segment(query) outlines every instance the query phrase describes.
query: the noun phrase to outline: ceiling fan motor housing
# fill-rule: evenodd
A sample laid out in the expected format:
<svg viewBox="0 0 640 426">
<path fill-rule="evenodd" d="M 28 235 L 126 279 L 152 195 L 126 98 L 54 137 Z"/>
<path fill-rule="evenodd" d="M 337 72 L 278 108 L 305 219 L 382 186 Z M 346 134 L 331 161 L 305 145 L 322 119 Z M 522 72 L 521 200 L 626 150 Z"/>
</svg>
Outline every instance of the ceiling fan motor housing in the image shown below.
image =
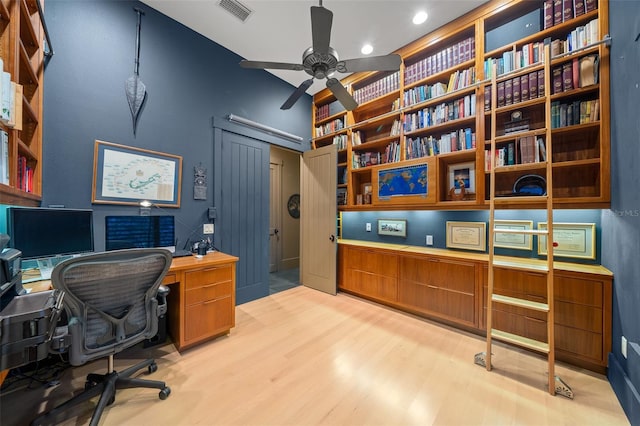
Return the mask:
<svg viewBox="0 0 640 426">
<path fill-rule="evenodd" d="M 314 52 L 313 47 L 309 47 L 303 54 L 302 63 L 306 72 L 312 76 L 319 79 L 323 79 L 331 76 L 335 73 L 337 65 L 339 61 L 337 52 L 333 48 L 329 47 L 326 55 L 320 53 Z"/>
</svg>

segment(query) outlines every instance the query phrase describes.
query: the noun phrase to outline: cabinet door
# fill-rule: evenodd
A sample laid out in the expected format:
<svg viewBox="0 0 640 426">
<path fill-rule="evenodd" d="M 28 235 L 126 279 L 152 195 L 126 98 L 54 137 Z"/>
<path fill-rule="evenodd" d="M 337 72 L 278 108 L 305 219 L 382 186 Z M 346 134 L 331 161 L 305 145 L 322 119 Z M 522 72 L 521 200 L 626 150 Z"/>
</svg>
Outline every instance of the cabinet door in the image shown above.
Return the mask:
<svg viewBox="0 0 640 426">
<path fill-rule="evenodd" d="M 372 297 L 380 300 L 393 302 L 397 300 L 397 290 L 398 256 L 384 252 L 340 246 L 340 258 L 345 260 L 339 263 L 341 268 L 340 288 L 354 292 L 364 296 Z"/>
<path fill-rule="evenodd" d="M 468 325 L 475 326 L 476 311 L 475 294 L 475 264 L 471 263 L 433 258 L 402 257 L 400 261 L 399 274 L 399 302 L 407 306 L 424 313 L 434 315 Z"/>
</svg>

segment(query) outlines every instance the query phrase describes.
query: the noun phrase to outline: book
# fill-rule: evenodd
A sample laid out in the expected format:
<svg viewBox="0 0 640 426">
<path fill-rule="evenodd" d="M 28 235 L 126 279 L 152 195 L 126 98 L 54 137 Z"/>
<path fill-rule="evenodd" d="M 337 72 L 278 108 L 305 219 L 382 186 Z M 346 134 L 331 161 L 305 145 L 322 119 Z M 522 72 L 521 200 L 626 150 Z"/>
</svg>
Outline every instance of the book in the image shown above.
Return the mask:
<svg viewBox="0 0 640 426">
<path fill-rule="evenodd" d="M 568 91 L 573 89 L 573 67 L 571 62 L 563 63 L 562 70 L 562 89 L 559 91 Z M 554 89 L 554 93 L 558 93 L 555 89 L 557 89 L 556 84 L 554 79 Z"/>
<path fill-rule="evenodd" d="M 536 97 L 544 97 L 545 95 L 545 79 L 544 70 L 540 70 L 538 71 L 537 72 L 537 78 L 538 96 Z M 531 86 L 530 88 L 530 93 L 531 91 Z"/>
<path fill-rule="evenodd" d="M 543 7 L 544 25 L 543 24 L 544 29 L 552 28 L 553 24 L 553 0 L 546 0 L 544 3 Z"/>
<path fill-rule="evenodd" d="M 575 17 L 582 16 L 585 12 L 585 7 L 584 0 L 574 0 L 574 11 Z"/>
<path fill-rule="evenodd" d="M 0 118 L 5 124 L 11 121 L 10 113 L 11 107 L 11 96 L 12 92 L 11 87 L 11 74 L 7 72 L 2 72 L 1 84 L 2 88 L 1 101 L 1 105 L 2 109 L 0 114 Z"/>
<path fill-rule="evenodd" d="M 492 86 L 488 85 L 484 87 L 484 110 L 486 111 L 490 111 L 491 109 L 491 87 Z"/>
<path fill-rule="evenodd" d="M 521 77 L 517 77 L 513 79 L 512 84 L 512 90 L 513 94 L 512 96 L 513 100 L 513 104 L 521 102 Z"/>
<path fill-rule="evenodd" d="M 574 15 L 574 9 L 573 0 L 563 0 L 563 22 L 565 22 L 571 19 L 573 19 Z"/>
<path fill-rule="evenodd" d="M 575 90 L 576 89 L 580 87 L 579 82 L 579 70 L 580 70 L 578 58 L 574 58 L 571 63 L 572 67 L 572 86 Z"/>
<path fill-rule="evenodd" d="M 8 133 L 3 130 L 0 130 L 0 183 L 8 185 L 9 183 L 9 174 L 10 170 L 9 163 L 9 158 Z"/>
<path fill-rule="evenodd" d="M 521 100 L 524 101 L 529 99 L 529 76 L 527 75 L 522 75 L 520 78 L 520 90 Z"/>
<path fill-rule="evenodd" d="M 579 75 L 578 81 L 579 87 L 584 87 L 598 83 L 598 55 L 589 55 L 582 58 L 580 58 L 578 67 L 579 69 L 578 73 Z"/>
<path fill-rule="evenodd" d="M 546 161 L 546 150 L 545 146 L 544 141 L 542 138 L 538 138 L 537 141 L 537 148 L 539 152 L 539 160 L 543 162 Z"/>
<path fill-rule="evenodd" d="M 553 26 L 558 25 L 562 23 L 563 22 L 562 17 L 563 19 L 563 0 L 553 0 Z"/>
<path fill-rule="evenodd" d="M 597 0 L 585 0 L 585 13 L 591 12 L 597 8 Z"/>
<path fill-rule="evenodd" d="M 552 69 L 552 94 L 557 94 L 563 92 L 563 68 L 559 66 Z M 540 81 L 537 82 L 540 84 Z M 544 86 L 544 83 L 541 85 Z"/>
<path fill-rule="evenodd" d="M 505 105 L 505 82 L 503 81 L 497 83 L 497 107 L 501 107 Z"/>
<path fill-rule="evenodd" d="M 537 88 L 538 77 L 537 72 L 533 72 L 528 75 L 529 83 L 528 82 L 529 91 L 529 99 L 533 99 L 537 98 L 538 94 L 538 86 Z"/>
<path fill-rule="evenodd" d="M 505 105 L 511 105 L 513 102 L 513 83 L 512 79 L 511 79 L 504 81 L 504 93 Z"/>
</svg>

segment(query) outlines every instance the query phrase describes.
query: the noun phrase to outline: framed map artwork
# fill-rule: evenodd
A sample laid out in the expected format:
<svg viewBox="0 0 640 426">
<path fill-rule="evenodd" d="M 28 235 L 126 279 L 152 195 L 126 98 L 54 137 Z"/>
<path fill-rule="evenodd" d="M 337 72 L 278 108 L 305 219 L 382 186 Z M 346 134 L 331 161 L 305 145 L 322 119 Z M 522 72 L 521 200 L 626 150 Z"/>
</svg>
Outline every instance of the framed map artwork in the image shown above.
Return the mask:
<svg viewBox="0 0 640 426">
<path fill-rule="evenodd" d="M 124 204 L 139 205 L 141 201 L 147 201 L 157 206 L 168 207 L 179 207 L 182 169 L 182 157 L 175 155 L 163 153 L 96 140 L 95 142 L 92 199 L 92 203 L 113 204 Z"/>
</svg>

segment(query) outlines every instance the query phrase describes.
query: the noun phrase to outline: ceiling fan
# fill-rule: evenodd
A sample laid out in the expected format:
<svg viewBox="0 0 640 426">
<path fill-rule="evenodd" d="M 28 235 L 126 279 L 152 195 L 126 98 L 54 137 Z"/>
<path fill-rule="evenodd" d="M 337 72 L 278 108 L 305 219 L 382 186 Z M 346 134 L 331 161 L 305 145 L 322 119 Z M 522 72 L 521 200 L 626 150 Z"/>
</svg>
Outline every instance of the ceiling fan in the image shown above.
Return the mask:
<svg viewBox="0 0 640 426">
<path fill-rule="evenodd" d="M 330 45 L 330 41 L 333 13 L 322 6 L 322 0 L 320 0 L 319 6 L 311 6 L 312 42 L 312 46 L 304 51 L 301 64 L 242 60 L 239 65 L 244 68 L 267 69 L 276 69 L 304 71 L 313 77 L 304 81 L 300 85 L 290 96 L 280 108 L 284 110 L 291 108 L 300 97 L 312 84 L 315 79 L 326 79 L 326 85 L 340 103 L 348 110 L 353 110 L 359 105 L 348 91 L 337 79 L 331 76 L 337 71 L 343 73 L 370 71 L 395 71 L 400 69 L 401 57 L 395 54 L 344 60 L 340 61 L 337 53 Z"/>
</svg>

